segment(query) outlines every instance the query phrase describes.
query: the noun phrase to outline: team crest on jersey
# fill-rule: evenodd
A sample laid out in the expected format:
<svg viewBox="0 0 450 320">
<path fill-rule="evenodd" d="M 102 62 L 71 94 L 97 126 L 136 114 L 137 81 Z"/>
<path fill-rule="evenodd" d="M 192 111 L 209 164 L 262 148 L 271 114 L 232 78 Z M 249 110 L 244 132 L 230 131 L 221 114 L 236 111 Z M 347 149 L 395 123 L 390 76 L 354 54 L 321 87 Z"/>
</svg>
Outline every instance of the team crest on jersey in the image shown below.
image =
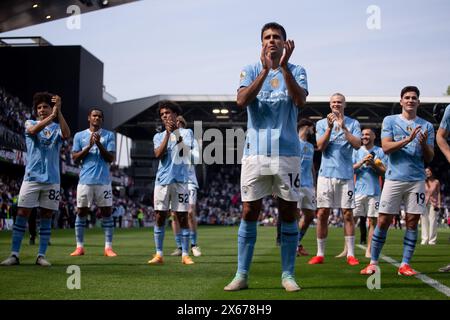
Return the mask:
<svg viewBox="0 0 450 320">
<path fill-rule="evenodd" d="M 413 130 L 413 129 L 409 124 L 406 128 L 406 129 L 408 132 L 412 132 Z"/>
<path fill-rule="evenodd" d="M 271 83 L 272 88 L 277 89 L 279 86 L 279 82 L 278 78 L 274 78 L 270 80 L 270 85 Z"/>
<path fill-rule="evenodd" d="M 43 132 L 43 135 L 47 138 L 49 138 L 51 136 L 51 132 L 47 129 L 45 129 L 41 132 Z"/>
<path fill-rule="evenodd" d="M 246 72 L 245 71 L 241 71 L 240 76 L 240 80 L 244 79 L 246 75 Z"/>
</svg>

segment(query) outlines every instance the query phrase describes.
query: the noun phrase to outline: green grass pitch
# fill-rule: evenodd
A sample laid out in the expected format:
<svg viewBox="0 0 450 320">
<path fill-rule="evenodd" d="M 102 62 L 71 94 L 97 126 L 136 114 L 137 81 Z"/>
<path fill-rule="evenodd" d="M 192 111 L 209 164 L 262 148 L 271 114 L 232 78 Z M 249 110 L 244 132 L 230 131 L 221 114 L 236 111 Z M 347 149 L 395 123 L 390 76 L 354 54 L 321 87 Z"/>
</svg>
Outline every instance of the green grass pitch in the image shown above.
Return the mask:
<svg viewBox="0 0 450 320">
<path fill-rule="evenodd" d="M 50 247 L 46 255 L 54 266 L 45 268 L 34 265 L 38 244 L 30 247 L 26 233 L 22 246 L 19 266 L 0 267 L 0 300 L 11 299 L 140 299 L 163 300 L 270 300 L 355 299 L 371 300 L 384 299 L 398 299 L 413 300 L 440 299 L 449 300 L 447 296 L 414 277 L 399 277 L 395 267 L 385 262 L 381 262 L 381 289 L 369 290 L 366 285 L 366 278 L 358 273 L 369 261 L 363 257 L 363 249 L 356 248 L 356 256 L 362 261 L 359 266 L 348 266 L 343 259 L 333 258 L 343 249 L 343 229 L 331 228 L 327 244 L 326 259 L 324 265 L 307 265 L 308 257 L 297 258 L 296 275 L 302 291 L 288 294 L 281 286 L 280 248 L 275 245 L 276 227 L 258 227 L 258 236 L 249 281 L 250 289 L 237 292 L 224 292 L 223 287 L 233 278 L 237 265 L 237 227 L 225 227 L 201 226 L 199 230 L 199 242 L 204 256 L 194 258 L 195 265 L 181 265 L 181 258 L 168 255 L 175 247 L 171 229 L 166 229 L 164 265 L 151 266 L 146 263 L 154 252 L 153 228 L 129 229 L 115 229 L 114 248 L 119 257 L 109 258 L 103 256 L 103 233 L 101 229 L 87 229 L 85 238 L 86 256 L 69 257 L 75 246 L 74 230 L 53 230 Z M 440 229 L 437 246 L 417 246 L 412 265 L 415 269 L 450 288 L 450 273 L 438 273 L 438 268 L 450 263 L 449 229 Z M 398 261 L 402 259 L 403 231 L 391 229 L 382 253 Z M 78 265 L 81 271 L 81 289 L 69 290 L 66 285 L 69 275 L 66 268 L 70 265 Z M 6 258 L 10 252 L 11 232 L 0 232 L 0 259 Z M 303 242 L 308 251 L 314 254 L 316 249 L 314 227 L 307 234 Z M 355 239 L 359 240 L 359 229 Z"/>
</svg>

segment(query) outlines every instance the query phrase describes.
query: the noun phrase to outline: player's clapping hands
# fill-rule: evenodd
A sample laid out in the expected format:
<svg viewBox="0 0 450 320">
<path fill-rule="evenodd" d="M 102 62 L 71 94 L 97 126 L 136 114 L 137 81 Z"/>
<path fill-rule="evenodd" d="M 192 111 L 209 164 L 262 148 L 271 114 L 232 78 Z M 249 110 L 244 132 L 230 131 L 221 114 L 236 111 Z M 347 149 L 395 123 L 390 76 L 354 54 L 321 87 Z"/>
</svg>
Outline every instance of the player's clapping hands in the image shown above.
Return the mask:
<svg viewBox="0 0 450 320">
<path fill-rule="evenodd" d="M 408 138 L 408 142 L 410 142 L 414 140 L 419 133 L 423 134 L 421 132 L 421 126 L 417 126 L 411 133 L 409 137 Z"/>
<path fill-rule="evenodd" d="M 426 145 L 428 136 L 428 132 L 427 131 L 423 132 L 421 130 L 418 134 L 418 138 L 419 142 L 423 148 Z"/>
<path fill-rule="evenodd" d="M 91 147 L 95 144 L 96 144 L 98 137 L 98 133 L 94 132 L 92 132 L 90 137 L 89 146 L 90 147 Z"/>
<path fill-rule="evenodd" d="M 280 66 L 283 68 L 287 68 L 287 64 L 294 50 L 295 46 L 294 41 L 292 40 L 287 40 L 284 44 L 284 51 L 280 61 Z"/>
<path fill-rule="evenodd" d="M 327 116 L 327 123 L 329 128 L 333 128 L 333 124 L 337 119 L 336 120 L 336 115 L 333 113 L 329 113 Z"/>
<path fill-rule="evenodd" d="M 94 132 L 92 135 L 92 138 L 95 144 L 96 144 L 100 143 L 100 134 L 98 132 Z"/>
<path fill-rule="evenodd" d="M 337 124 L 342 130 L 345 129 L 345 121 L 344 117 L 342 113 L 337 113 L 339 114 L 335 114 L 336 120 L 335 120 Z"/>
<path fill-rule="evenodd" d="M 53 105 L 53 108 L 51 116 L 54 118 L 58 117 L 58 115 L 61 109 L 61 99 L 58 95 L 54 95 L 53 97 L 52 95 L 51 101 Z"/>
<path fill-rule="evenodd" d="M 177 129 L 176 122 L 172 120 L 167 120 L 165 123 L 165 129 L 169 132 L 171 133 L 172 132 L 176 130 Z"/>
</svg>

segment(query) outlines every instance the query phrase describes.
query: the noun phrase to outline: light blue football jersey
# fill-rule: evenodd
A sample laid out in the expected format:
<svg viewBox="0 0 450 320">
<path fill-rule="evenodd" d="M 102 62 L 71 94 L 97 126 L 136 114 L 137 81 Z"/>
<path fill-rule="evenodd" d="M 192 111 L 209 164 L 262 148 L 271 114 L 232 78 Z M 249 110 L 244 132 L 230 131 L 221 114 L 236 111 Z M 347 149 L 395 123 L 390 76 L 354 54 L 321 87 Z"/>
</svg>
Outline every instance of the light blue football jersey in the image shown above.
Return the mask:
<svg viewBox="0 0 450 320">
<path fill-rule="evenodd" d="M 355 190 L 355 194 L 359 194 L 371 196 L 377 196 L 381 195 L 381 189 L 379 180 L 379 176 L 373 168 L 364 164 L 360 168 L 355 170 L 356 179 Z M 387 158 L 383 151 L 381 147 L 375 146 L 369 150 L 364 146 L 359 149 L 353 151 L 353 164 L 360 162 L 367 154 L 374 153 L 374 160 L 380 159 L 383 163 L 387 168 Z"/>
<path fill-rule="evenodd" d="M 414 140 L 399 150 L 388 155 L 388 167 L 385 176 L 387 180 L 406 181 L 418 181 L 425 180 L 425 176 L 423 153 L 422 148 L 418 140 L 418 135 Z M 434 143 L 435 135 L 433 126 L 425 120 L 417 116 L 414 120 L 408 121 L 400 114 L 385 117 L 383 121 L 382 128 L 381 139 L 390 138 L 394 141 L 399 141 L 409 136 L 412 131 L 418 126 L 422 127 L 422 132 L 428 131 L 427 144 L 434 147 Z"/>
<path fill-rule="evenodd" d="M 192 140 L 191 154 L 190 158 L 191 162 L 188 166 L 188 182 L 189 184 L 193 184 L 196 188 L 199 188 L 197 179 L 196 174 L 195 167 L 194 163 L 196 163 L 199 157 L 199 146 L 197 141 L 193 138 Z M 192 130 L 188 129 L 187 130 L 191 131 L 192 137 L 193 137 L 193 133 Z"/>
<path fill-rule="evenodd" d="M 299 156 L 299 143 L 296 128 L 297 124 L 298 108 L 294 103 L 288 92 L 282 73 L 281 68 L 274 70 L 270 70 L 258 95 L 247 107 L 247 113 L 248 117 L 246 138 L 243 156 L 256 155 Z M 259 62 L 255 64 L 246 66 L 241 72 L 239 88 L 246 87 L 252 84 L 262 70 L 262 64 Z M 306 70 L 302 67 L 288 63 L 288 67 L 299 86 L 308 92 Z"/>
<path fill-rule="evenodd" d="M 166 185 L 174 183 L 188 183 L 189 176 L 188 171 L 188 166 L 190 162 L 190 153 L 183 155 L 183 158 L 179 156 L 180 149 L 177 143 L 177 139 L 175 133 L 171 132 L 166 151 L 160 159 L 155 182 L 156 185 Z M 193 135 L 190 129 L 179 128 L 179 133 L 183 139 L 183 143 L 190 148 L 192 148 L 193 142 Z M 161 144 L 166 134 L 166 129 L 165 131 L 155 134 L 153 139 L 154 149 L 157 149 Z"/>
<path fill-rule="evenodd" d="M 62 134 L 59 124 L 53 122 L 48 125 L 38 133 L 36 135 L 32 135 L 27 132 L 27 128 L 36 125 L 40 121 L 30 120 L 25 121 L 25 137 L 27 149 L 24 181 L 35 182 L 49 184 L 60 184 L 60 150 L 62 143 Z"/>
<path fill-rule="evenodd" d="M 109 163 L 102 157 L 99 149 L 95 143 L 89 151 L 89 152 L 81 161 L 81 168 L 79 180 L 79 184 L 94 185 L 107 185 L 111 183 L 110 163 Z M 90 128 L 76 133 L 74 137 L 72 152 L 77 152 L 81 151 L 89 145 L 91 134 Z M 116 149 L 115 142 L 115 136 L 113 132 L 101 128 L 98 132 L 100 135 L 100 142 L 108 152 L 115 153 Z"/>
<path fill-rule="evenodd" d="M 312 170 L 313 164 L 314 150 L 314 146 L 310 143 L 299 138 L 300 144 L 301 164 L 300 168 L 301 172 L 301 187 L 308 187 L 310 188 L 314 187 Z"/>
<path fill-rule="evenodd" d="M 346 179 L 353 179 L 353 164 L 352 157 L 354 148 L 345 137 L 344 131 L 339 128 L 335 121 L 331 134 L 329 142 L 326 149 L 322 152 L 321 165 L 319 171 L 319 176 L 331 178 Z M 356 120 L 346 116 L 344 116 L 345 125 L 349 132 L 357 138 L 361 138 L 361 132 L 360 123 Z M 327 119 L 326 117 L 316 123 L 316 140 L 323 136 L 328 126 Z"/>
<path fill-rule="evenodd" d="M 439 127 L 445 129 L 446 131 L 450 133 L 450 103 L 446 108 L 442 119 Z M 450 135 L 449 133 L 447 140 L 450 141 Z"/>
<path fill-rule="evenodd" d="M 194 165 L 188 165 L 188 183 L 193 185 L 197 188 L 199 188 Z"/>
</svg>

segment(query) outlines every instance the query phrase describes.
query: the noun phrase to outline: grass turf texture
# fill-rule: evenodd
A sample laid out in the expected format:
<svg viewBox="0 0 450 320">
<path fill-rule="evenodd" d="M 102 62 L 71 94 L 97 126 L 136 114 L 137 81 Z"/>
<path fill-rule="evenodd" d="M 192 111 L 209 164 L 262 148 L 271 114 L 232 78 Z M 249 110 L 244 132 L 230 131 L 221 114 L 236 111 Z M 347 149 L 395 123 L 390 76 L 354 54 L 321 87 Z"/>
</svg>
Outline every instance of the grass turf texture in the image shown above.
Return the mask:
<svg viewBox="0 0 450 320">
<path fill-rule="evenodd" d="M 368 262 L 360 248 L 355 248 L 356 255 L 360 260 L 360 265 L 352 267 L 346 264 L 344 259 L 333 258 L 344 248 L 343 230 L 331 228 L 327 243 L 325 264 L 321 265 L 307 265 L 308 257 L 297 258 L 296 267 L 297 280 L 302 288 L 301 292 L 287 293 L 281 286 L 280 248 L 275 245 L 276 227 L 258 227 L 258 236 L 249 281 L 250 289 L 237 292 L 224 292 L 223 288 L 234 276 L 237 265 L 237 227 L 203 227 L 199 227 L 199 244 L 204 255 L 200 257 L 194 257 L 195 265 L 181 265 L 181 257 L 173 257 L 169 255 L 175 248 L 173 236 L 170 229 L 166 228 L 164 265 L 151 266 L 147 264 L 154 252 L 153 228 L 129 229 L 115 229 L 114 248 L 119 257 L 109 258 L 103 256 L 104 237 L 101 228 L 86 230 L 85 242 L 86 256 L 69 257 L 75 246 L 74 230 L 53 230 L 47 257 L 54 266 L 45 268 L 34 265 L 38 247 L 38 238 L 34 247 L 28 244 L 28 233 L 24 239 L 20 256 L 21 266 L 0 267 L 0 300 L 11 299 L 131 299 L 176 300 L 196 299 L 217 300 L 364 299 L 445 299 L 449 298 L 416 278 L 398 276 L 396 267 L 381 261 L 381 290 L 369 290 L 366 286 L 366 277 L 358 273 Z M 450 273 L 438 273 L 438 268 L 450 263 L 449 229 L 440 229 L 437 246 L 422 246 L 418 244 L 412 262 L 412 267 L 450 288 Z M 400 262 L 402 257 L 404 231 L 391 229 L 382 253 Z M 66 284 L 69 276 L 66 272 L 69 265 L 78 265 L 81 269 L 81 290 L 68 290 Z M 10 253 L 11 232 L 0 232 L 0 259 L 6 258 Z M 315 231 L 312 227 L 302 242 L 311 255 L 316 251 Z M 359 229 L 355 239 L 359 240 Z"/>
</svg>

